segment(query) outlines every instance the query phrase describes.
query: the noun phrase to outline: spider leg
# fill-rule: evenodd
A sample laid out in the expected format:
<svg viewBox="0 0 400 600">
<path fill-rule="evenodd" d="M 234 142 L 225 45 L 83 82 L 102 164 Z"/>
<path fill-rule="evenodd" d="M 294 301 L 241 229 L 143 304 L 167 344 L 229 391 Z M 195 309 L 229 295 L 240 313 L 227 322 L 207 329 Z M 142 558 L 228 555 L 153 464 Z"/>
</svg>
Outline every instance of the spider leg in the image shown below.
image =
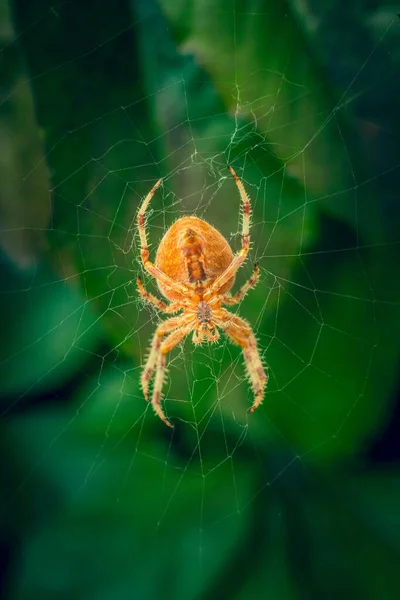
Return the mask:
<svg viewBox="0 0 400 600">
<path fill-rule="evenodd" d="M 145 213 L 152 197 L 162 182 L 162 179 L 159 179 L 144 199 L 137 215 L 137 221 L 141 247 L 141 257 L 144 268 L 154 277 L 172 290 L 181 294 L 188 294 L 188 288 L 184 285 L 175 281 L 155 265 L 149 259 L 149 252 L 147 240 L 145 221 Z"/>
<path fill-rule="evenodd" d="M 168 319 L 159 325 L 154 334 L 151 345 L 148 357 L 141 376 L 141 387 L 146 400 L 149 401 L 149 396 L 148 391 L 149 385 L 158 357 L 161 345 L 161 338 L 172 330 L 176 329 L 182 325 L 182 316 Z"/>
<path fill-rule="evenodd" d="M 145 290 L 145 289 L 139 276 L 137 282 L 139 293 L 146 301 L 152 304 L 157 308 L 162 311 L 168 314 L 174 313 L 181 309 L 179 302 L 174 302 L 168 305 L 164 302 Z"/>
<path fill-rule="evenodd" d="M 250 200 L 241 181 L 231 166 L 227 166 L 232 175 L 238 188 L 242 202 L 242 248 L 233 258 L 231 263 L 223 273 L 219 277 L 218 276 L 205 293 L 204 298 L 206 300 L 218 292 L 220 288 L 234 276 L 236 272 L 246 259 L 249 250 L 250 242 L 250 234 L 249 236 L 250 223 L 251 207 Z"/>
<path fill-rule="evenodd" d="M 268 381 L 268 376 L 263 367 L 257 346 L 257 342 L 253 332 L 248 323 L 236 315 L 230 313 L 224 309 L 220 309 L 218 317 L 215 321 L 218 326 L 237 344 L 242 348 L 247 374 L 252 386 L 254 394 L 254 400 L 252 405 L 248 412 L 251 413 L 255 411 L 262 402 L 264 395 L 264 390 Z"/>
<path fill-rule="evenodd" d="M 245 296 L 250 289 L 256 286 L 259 276 L 259 269 L 258 264 L 255 264 L 254 270 L 252 275 L 248 281 L 232 296 L 228 295 L 225 295 L 222 300 L 222 303 L 226 304 L 231 306 L 239 303 Z"/>
<path fill-rule="evenodd" d="M 162 387 L 165 379 L 166 359 L 166 355 L 193 329 L 193 323 L 188 324 L 190 325 L 183 326 L 178 329 L 167 336 L 161 345 L 158 355 L 156 373 L 154 386 L 151 404 L 155 412 L 165 424 L 171 428 L 174 428 L 173 424 L 168 420 L 164 413 L 161 405 L 162 391 Z"/>
</svg>

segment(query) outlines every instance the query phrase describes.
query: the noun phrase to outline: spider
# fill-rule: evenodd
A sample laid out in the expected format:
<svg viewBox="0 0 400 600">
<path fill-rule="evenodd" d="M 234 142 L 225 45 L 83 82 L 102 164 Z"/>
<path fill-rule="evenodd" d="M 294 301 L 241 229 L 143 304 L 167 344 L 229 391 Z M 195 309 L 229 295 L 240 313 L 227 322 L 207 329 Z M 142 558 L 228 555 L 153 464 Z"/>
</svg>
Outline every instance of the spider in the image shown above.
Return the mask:
<svg viewBox="0 0 400 600">
<path fill-rule="evenodd" d="M 234 255 L 226 239 L 212 226 L 203 220 L 194 216 L 180 218 L 167 230 L 158 247 L 155 264 L 149 260 L 145 223 L 145 211 L 163 179 L 159 179 L 144 199 L 137 216 L 143 266 L 157 281 L 160 292 L 169 300 L 168 304 L 146 291 L 139 277 L 137 281 L 139 294 L 146 300 L 165 313 L 170 314 L 183 311 L 180 315 L 169 318 L 159 325 L 154 334 L 146 363 L 141 378 L 141 385 L 145 398 L 149 402 L 149 384 L 155 372 L 151 404 L 156 413 L 168 427 L 174 427 L 164 414 L 161 402 L 166 366 L 166 355 L 189 334 L 193 331 L 193 342 L 196 346 L 204 341 L 215 342 L 219 339 L 218 327 L 235 343 L 242 348 L 246 369 L 254 394 L 254 401 L 248 412 L 253 413 L 262 402 L 267 379 L 258 350 L 255 336 L 249 324 L 243 319 L 225 309 L 222 305 L 232 306 L 239 303 L 250 289 L 256 285 L 260 273 L 257 263 L 250 279 L 232 296 L 229 292 L 233 285 L 237 271 L 244 262 L 249 251 L 250 239 L 249 233 L 251 208 L 249 198 L 241 181 L 231 166 L 227 166 L 240 192 L 242 204 L 242 245 L 240 251 Z"/>
</svg>

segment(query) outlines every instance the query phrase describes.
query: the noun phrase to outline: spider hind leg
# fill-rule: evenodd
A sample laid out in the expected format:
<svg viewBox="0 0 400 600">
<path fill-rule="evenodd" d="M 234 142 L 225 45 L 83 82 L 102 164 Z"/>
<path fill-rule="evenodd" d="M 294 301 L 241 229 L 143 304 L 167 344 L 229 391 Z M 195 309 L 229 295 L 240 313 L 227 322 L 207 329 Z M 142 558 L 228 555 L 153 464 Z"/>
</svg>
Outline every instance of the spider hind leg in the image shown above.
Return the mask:
<svg viewBox="0 0 400 600">
<path fill-rule="evenodd" d="M 156 364 L 156 370 L 153 390 L 151 402 L 153 408 L 155 412 L 164 423 L 171 428 L 175 428 L 165 415 L 161 404 L 162 396 L 162 388 L 165 382 L 166 366 L 166 356 L 179 342 L 183 340 L 186 336 L 193 328 L 192 322 L 186 325 L 181 317 L 179 326 L 163 340 L 157 348 L 155 360 L 153 364 L 153 371 L 155 362 Z M 168 321 L 172 321 L 175 319 L 171 319 Z"/>
<path fill-rule="evenodd" d="M 156 330 L 153 336 L 147 360 L 141 376 L 141 387 L 146 400 L 149 401 L 149 395 L 148 391 L 150 382 L 154 372 L 161 346 L 163 336 L 180 327 L 184 322 L 181 316 L 168 319 L 160 324 Z"/>
<path fill-rule="evenodd" d="M 258 349 L 256 339 L 252 330 L 246 321 L 222 308 L 221 315 L 218 324 L 225 332 L 229 336 L 231 340 L 242 348 L 246 371 L 252 387 L 254 395 L 253 403 L 248 412 L 251 413 L 255 411 L 263 401 L 265 388 L 268 382 L 268 375 L 264 369 Z"/>
</svg>

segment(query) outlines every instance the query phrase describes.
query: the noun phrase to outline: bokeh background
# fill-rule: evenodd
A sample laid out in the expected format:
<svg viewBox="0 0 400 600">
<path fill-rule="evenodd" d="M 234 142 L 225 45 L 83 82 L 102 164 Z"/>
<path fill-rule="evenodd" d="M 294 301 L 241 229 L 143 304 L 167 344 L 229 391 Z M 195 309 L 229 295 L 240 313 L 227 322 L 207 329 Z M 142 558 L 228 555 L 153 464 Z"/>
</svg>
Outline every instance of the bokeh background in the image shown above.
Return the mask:
<svg viewBox="0 0 400 600">
<path fill-rule="evenodd" d="M 399 172 L 400 22 L 393 4 L 375 1 L 313 0 L 194 0 L 0 1 L 0 208 L 1 286 L 0 411 L 1 586 L 4 599 L 34 599 L 269 598 L 279 600 L 351 598 L 388 600 L 400 597 L 399 361 L 400 303 L 399 253 L 400 235 Z M 252 255 L 236 281 L 242 284 L 258 260 L 262 280 L 237 309 L 253 326 L 271 376 L 264 404 L 252 416 L 245 413 L 252 401 L 239 350 L 223 339 L 217 346 L 194 349 L 189 339 L 171 354 L 164 409 L 176 426 L 173 433 L 156 419 L 142 397 L 138 382 L 149 339 L 161 316 L 136 296 L 135 279 L 141 273 L 149 290 L 157 290 L 140 266 L 135 218 L 140 202 L 157 178 L 165 177 L 147 218 L 152 252 L 168 227 L 179 216 L 193 213 L 213 223 L 236 249 L 240 243 L 239 197 L 225 167 L 229 161 L 243 179 L 253 203 Z"/>
</svg>

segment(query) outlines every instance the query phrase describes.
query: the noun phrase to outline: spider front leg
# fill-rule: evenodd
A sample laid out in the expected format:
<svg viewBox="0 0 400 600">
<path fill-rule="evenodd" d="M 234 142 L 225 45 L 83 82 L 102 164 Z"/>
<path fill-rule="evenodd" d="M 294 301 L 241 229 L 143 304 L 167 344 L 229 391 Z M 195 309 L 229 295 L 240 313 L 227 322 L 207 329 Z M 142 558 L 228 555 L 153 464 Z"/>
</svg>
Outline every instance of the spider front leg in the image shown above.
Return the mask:
<svg viewBox="0 0 400 600">
<path fill-rule="evenodd" d="M 262 402 L 264 395 L 264 390 L 268 382 L 268 378 L 261 361 L 257 346 L 257 342 L 253 332 L 248 323 L 239 317 L 221 308 L 217 325 L 222 328 L 232 341 L 239 345 L 242 349 L 243 354 L 248 377 L 249 377 L 254 393 L 254 400 L 252 405 L 248 412 L 251 413 L 255 411 Z"/>
<path fill-rule="evenodd" d="M 231 306 L 239 303 L 245 296 L 249 290 L 255 287 L 258 281 L 259 275 L 259 268 L 257 262 L 254 267 L 253 273 L 249 280 L 232 296 L 226 294 L 223 298 L 222 303 Z"/>
<path fill-rule="evenodd" d="M 167 336 L 161 345 L 158 356 L 155 380 L 151 403 L 155 412 L 165 424 L 171 428 L 175 427 L 167 418 L 164 413 L 161 405 L 162 393 L 162 387 L 164 382 L 166 365 L 166 355 L 193 329 L 193 325 L 189 324 L 176 330 Z"/>
<path fill-rule="evenodd" d="M 247 257 L 250 245 L 250 237 L 249 233 L 250 227 L 250 221 L 251 209 L 250 200 L 241 181 L 231 166 L 227 166 L 232 175 L 238 188 L 242 202 L 242 248 L 233 258 L 231 263 L 223 273 L 219 277 L 218 276 L 205 293 L 204 298 L 206 301 L 220 290 L 235 274 Z"/>
<path fill-rule="evenodd" d="M 175 281 L 155 265 L 149 260 L 149 252 L 145 224 L 145 213 L 151 199 L 162 182 L 162 177 L 156 183 L 144 199 L 137 215 L 137 221 L 140 239 L 141 249 L 141 257 L 144 268 L 155 278 L 173 291 L 187 295 L 188 293 L 188 288 L 184 285 Z"/>
</svg>

